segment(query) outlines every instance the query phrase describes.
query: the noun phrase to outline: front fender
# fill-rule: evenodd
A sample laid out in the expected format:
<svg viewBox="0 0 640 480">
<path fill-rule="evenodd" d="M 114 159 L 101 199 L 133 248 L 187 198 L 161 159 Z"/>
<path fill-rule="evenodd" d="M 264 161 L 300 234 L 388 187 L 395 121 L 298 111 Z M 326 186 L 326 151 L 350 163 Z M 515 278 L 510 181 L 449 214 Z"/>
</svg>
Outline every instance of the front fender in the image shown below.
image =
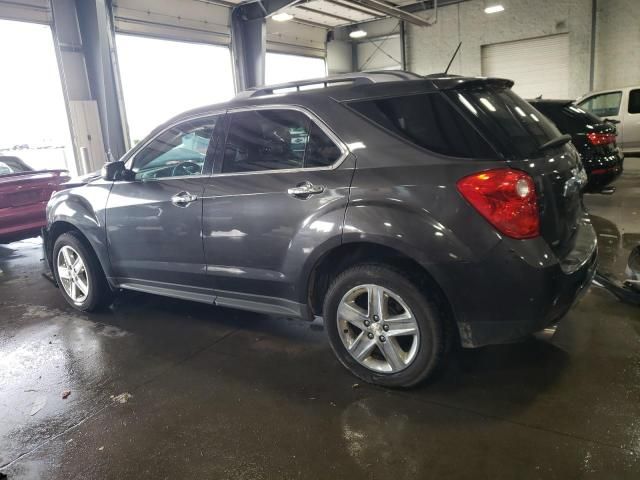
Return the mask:
<svg viewBox="0 0 640 480">
<path fill-rule="evenodd" d="M 45 246 L 50 259 L 56 232 L 68 230 L 67 225 L 77 229 L 87 240 L 94 251 L 108 279 L 111 275 L 111 271 L 106 238 L 106 206 L 112 182 L 97 181 L 80 187 L 60 191 L 53 195 L 47 206 L 47 213 L 46 242 Z"/>
</svg>

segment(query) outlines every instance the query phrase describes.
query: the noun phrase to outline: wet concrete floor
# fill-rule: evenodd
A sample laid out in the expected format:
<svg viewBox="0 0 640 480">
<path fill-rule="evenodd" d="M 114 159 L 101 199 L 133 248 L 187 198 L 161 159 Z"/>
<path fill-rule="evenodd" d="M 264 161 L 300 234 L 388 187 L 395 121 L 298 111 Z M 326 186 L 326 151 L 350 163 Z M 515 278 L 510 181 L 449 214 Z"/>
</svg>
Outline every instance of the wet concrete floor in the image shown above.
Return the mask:
<svg viewBox="0 0 640 480">
<path fill-rule="evenodd" d="M 440 378 L 415 390 L 393 391 L 361 384 L 340 366 L 331 353 L 320 320 L 311 324 L 140 294 L 124 294 L 107 313 L 84 315 L 68 307 L 54 286 L 42 277 L 41 246 L 35 238 L 0 248 L 0 471 L 10 478 L 97 478 L 334 479 L 338 478 L 447 479 L 640 479 L 640 308 L 623 304 L 595 286 L 564 320 L 551 343 L 532 339 L 522 343 L 458 352 Z M 640 174 L 624 174 L 613 196 L 591 195 L 586 198 L 601 238 L 601 268 L 621 276 L 630 247 L 640 242 Z"/>
</svg>

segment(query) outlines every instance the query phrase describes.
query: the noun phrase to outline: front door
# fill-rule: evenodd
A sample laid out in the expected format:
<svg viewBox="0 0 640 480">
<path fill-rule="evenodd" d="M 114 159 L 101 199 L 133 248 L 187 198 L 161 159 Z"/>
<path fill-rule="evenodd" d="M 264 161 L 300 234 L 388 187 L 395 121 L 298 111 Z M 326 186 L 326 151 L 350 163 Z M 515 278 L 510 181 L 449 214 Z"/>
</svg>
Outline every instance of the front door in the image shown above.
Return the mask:
<svg viewBox="0 0 640 480">
<path fill-rule="evenodd" d="M 625 115 L 623 121 L 625 130 L 624 147 L 629 151 L 640 152 L 640 89 L 636 88 L 637 89 L 630 89 L 628 93 L 628 98 Z"/>
<path fill-rule="evenodd" d="M 228 132 L 225 147 L 217 158 L 214 173 L 205 189 L 203 211 L 203 235 L 208 273 L 216 290 L 216 304 L 293 315 L 306 298 L 298 277 L 309 258 L 320 250 L 319 246 L 339 245 L 353 170 L 353 159 L 339 140 L 317 119 L 307 112 L 285 107 L 228 112 Z"/>
<path fill-rule="evenodd" d="M 623 116 L 621 110 L 622 99 L 623 95 L 623 91 L 612 91 L 598 94 L 588 97 L 579 103 L 580 107 L 589 112 L 606 120 L 610 120 L 616 123 L 617 139 L 617 145 L 624 149 L 626 138 L 625 126 L 623 122 Z"/>
<path fill-rule="evenodd" d="M 108 200 L 106 224 L 109 254 L 117 283 L 129 287 L 149 290 L 160 289 L 170 295 L 172 290 L 191 292 L 192 296 L 206 293 L 206 279 L 202 237 L 202 194 L 211 170 L 211 158 L 216 136 L 212 133 L 221 116 L 209 116 L 181 122 L 161 132 L 134 155 L 129 165 L 135 173 L 135 181 L 115 181 Z"/>
</svg>

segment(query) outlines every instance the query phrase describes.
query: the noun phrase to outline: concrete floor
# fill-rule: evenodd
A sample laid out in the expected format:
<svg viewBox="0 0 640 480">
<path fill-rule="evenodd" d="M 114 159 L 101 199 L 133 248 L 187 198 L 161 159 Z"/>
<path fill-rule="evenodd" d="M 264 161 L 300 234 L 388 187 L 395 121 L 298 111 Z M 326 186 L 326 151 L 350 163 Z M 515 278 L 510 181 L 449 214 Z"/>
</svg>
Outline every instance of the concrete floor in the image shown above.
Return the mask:
<svg viewBox="0 0 640 480">
<path fill-rule="evenodd" d="M 67 306 L 56 289 L 42 275 L 40 241 L 30 240 L 0 248 L 0 452 L 0 471 L 13 478 L 213 478 L 246 479 L 413 478 L 562 479 L 640 479 L 640 308 L 625 305 L 595 286 L 569 314 L 551 343 L 536 341 L 460 352 L 437 381 L 412 391 L 392 391 L 361 384 L 341 367 L 331 353 L 321 324 L 274 318 L 140 294 L 124 294 L 108 313 L 81 315 Z M 587 196 L 601 240 L 602 269 L 621 273 L 630 247 L 640 242 L 640 174 L 625 174 L 613 196 Z M 124 404 L 110 398 L 125 393 L 133 395 Z"/>
</svg>

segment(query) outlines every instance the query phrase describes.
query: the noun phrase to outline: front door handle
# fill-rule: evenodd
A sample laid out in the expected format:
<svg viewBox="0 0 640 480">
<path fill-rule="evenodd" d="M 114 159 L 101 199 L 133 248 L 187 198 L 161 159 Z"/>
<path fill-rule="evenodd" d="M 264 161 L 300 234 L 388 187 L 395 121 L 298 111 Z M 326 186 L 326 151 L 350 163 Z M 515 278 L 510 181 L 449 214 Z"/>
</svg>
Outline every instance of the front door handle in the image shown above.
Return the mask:
<svg viewBox="0 0 640 480">
<path fill-rule="evenodd" d="M 187 192 L 183 191 L 171 197 L 171 201 L 175 206 L 182 207 L 186 207 L 193 202 L 198 201 L 198 196 Z"/>
<path fill-rule="evenodd" d="M 323 185 L 314 185 L 307 181 L 295 187 L 288 189 L 288 194 L 297 197 L 306 198 L 311 195 L 323 193 L 325 188 Z"/>
</svg>

